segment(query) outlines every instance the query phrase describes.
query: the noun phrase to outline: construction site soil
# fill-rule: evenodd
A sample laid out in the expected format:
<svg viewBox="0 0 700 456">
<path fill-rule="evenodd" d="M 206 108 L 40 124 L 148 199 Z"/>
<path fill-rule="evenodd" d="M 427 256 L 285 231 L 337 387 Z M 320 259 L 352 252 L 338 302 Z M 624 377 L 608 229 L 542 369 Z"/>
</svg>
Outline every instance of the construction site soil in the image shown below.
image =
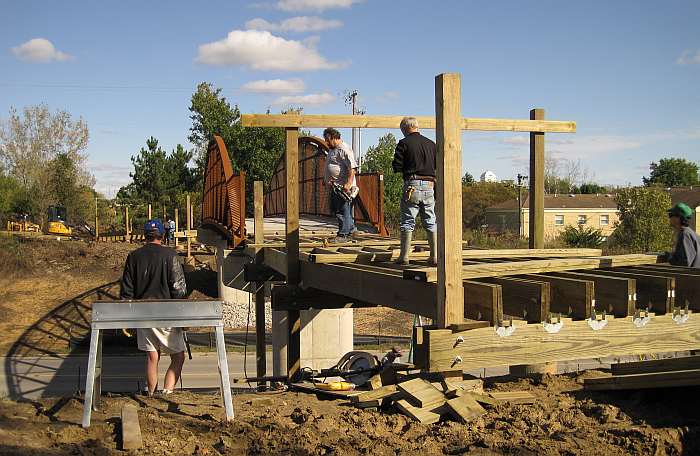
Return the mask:
<svg viewBox="0 0 700 456">
<path fill-rule="evenodd" d="M 487 379 L 485 389 L 502 391 L 529 390 L 539 399 L 532 405 L 499 405 L 465 426 L 450 420 L 428 426 L 417 423 L 390 408 L 378 411 L 356 409 L 343 400 L 322 400 L 313 395 L 292 392 L 234 395 L 235 421 L 222 424 L 223 411 L 217 394 L 178 392 L 166 398 L 150 398 L 107 394 L 88 431 L 81 427 L 82 399 L 67 397 L 16 401 L 0 398 L 0 454 L 43 455 L 83 454 L 122 454 L 119 420 L 121 406 L 127 402 L 137 403 L 145 448 L 133 453 L 158 455 L 277 454 L 319 455 L 389 454 L 566 455 L 700 455 L 700 414 L 697 409 L 698 388 L 663 389 L 605 393 L 582 391 L 580 377 L 593 374 L 584 373 L 574 376 L 547 376 L 537 379 Z M 37 330 L 37 340 L 28 344 L 32 328 L 51 320 L 51 316 L 67 308 L 89 308 L 90 303 L 99 297 L 114 296 L 125 257 L 136 245 L 113 243 L 88 244 L 84 242 L 37 238 L 21 239 L 0 237 L 0 353 L 12 355 L 63 353 L 69 349 L 70 342 Z M 406 335 L 413 317 L 384 309 L 363 309 L 356 313 L 356 332 L 375 334 L 381 322 L 381 334 Z M 189 275 L 193 297 L 212 297 L 211 284 L 205 275 Z"/>
<path fill-rule="evenodd" d="M 144 447 L 133 454 L 162 455 L 272 454 L 277 455 L 402 455 L 425 454 L 526 455 L 694 455 L 700 453 L 700 429 L 695 401 L 687 399 L 697 396 L 699 390 L 673 391 L 669 390 L 611 394 L 583 392 L 575 378 L 566 376 L 546 376 L 538 380 L 522 380 L 486 385 L 489 390 L 529 390 L 538 398 L 534 405 L 499 405 L 468 425 L 447 421 L 431 425 L 419 424 L 392 410 L 377 411 L 352 408 L 345 400 L 321 400 L 313 395 L 294 392 L 234 395 L 235 421 L 222 423 L 223 410 L 217 394 L 179 392 L 165 398 L 151 398 L 136 396 L 106 396 L 98 412 L 93 413 L 92 426 L 86 430 L 81 427 L 82 401 L 76 398 L 45 399 L 29 402 L 0 401 L 0 454 L 35 455 L 103 455 L 122 454 L 119 420 L 121 407 L 126 403 L 137 404 Z"/>
</svg>

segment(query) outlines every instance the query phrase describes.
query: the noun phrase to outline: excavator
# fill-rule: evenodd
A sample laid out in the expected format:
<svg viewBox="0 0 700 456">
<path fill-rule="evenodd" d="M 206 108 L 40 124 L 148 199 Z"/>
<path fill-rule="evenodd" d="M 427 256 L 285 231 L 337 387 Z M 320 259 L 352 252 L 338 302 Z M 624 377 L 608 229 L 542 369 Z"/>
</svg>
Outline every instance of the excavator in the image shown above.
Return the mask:
<svg viewBox="0 0 700 456">
<path fill-rule="evenodd" d="M 47 213 L 47 223 L 46 234 L 62 236 L 72 236 L 72 228 L 66 224 L 66 208 L 62 206 L 49 206 Z"/>
</svg>

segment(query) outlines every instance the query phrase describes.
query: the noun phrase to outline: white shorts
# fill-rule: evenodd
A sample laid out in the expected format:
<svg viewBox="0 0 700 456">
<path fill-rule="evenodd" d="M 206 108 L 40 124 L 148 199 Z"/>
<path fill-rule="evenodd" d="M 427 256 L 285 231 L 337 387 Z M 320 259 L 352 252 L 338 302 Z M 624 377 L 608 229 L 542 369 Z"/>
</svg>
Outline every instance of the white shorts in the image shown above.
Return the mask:
<svg viewBox="0 0 700 456">
<path fill-rule="evenodd" d="M 137 340 L 139 350 L 146 351 L 159 351 L 164 354 L 172 354 L 186 351 L 182 328 L 143 328 L 137 330 Z"/>
</svg>

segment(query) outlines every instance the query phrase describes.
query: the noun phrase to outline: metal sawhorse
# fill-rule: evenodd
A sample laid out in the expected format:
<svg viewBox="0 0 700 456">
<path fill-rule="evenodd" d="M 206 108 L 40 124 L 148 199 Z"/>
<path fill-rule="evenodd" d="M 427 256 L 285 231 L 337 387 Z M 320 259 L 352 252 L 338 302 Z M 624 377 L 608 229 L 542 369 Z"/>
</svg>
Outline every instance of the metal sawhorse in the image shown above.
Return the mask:
<svg viewBox="0 0 700 456">
<path fill-rule="evenodd" d="M 90 425 L 92 411 L 97 409 L 101 393 L 102 353 L 102 337 L 101 330 L 110 329 L 141 328 L 193 327 L 215 327 L 218 364 L 221 380 L 221 391 L 227 420 L 232 420 L 234 416 L 229 375 L 223 330 L 222 309 L 222 302 L 215 300 L 192 301 L 186 300 L 143 300 L 141 301 L 98 301 L 93 304 L 92 311 L 91 335 L 82 426 L 87 429 Z"/>
</svg>

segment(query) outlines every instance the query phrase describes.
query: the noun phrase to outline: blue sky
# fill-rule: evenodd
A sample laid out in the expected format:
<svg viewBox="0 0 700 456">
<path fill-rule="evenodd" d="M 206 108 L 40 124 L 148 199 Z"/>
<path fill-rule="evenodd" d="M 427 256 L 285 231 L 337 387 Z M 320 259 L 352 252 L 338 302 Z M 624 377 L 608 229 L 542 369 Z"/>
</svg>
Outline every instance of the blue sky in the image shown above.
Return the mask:
<svg viewBox="0 0 700 456">
<path fill-rule="evenodd" d="M 462 74 L 462 112 L 465 117 L 527 118 L 530 107 L 544 107 L 548 119 L 576 120 L 579 131 L 574 135 L 547 134 L 546 151 L 554 158 L 578 160 L 599 183 L 624 185 L 641 183 L 650 162 L 670 155 L 700 162 L 700 1 L 496 1 L 280 0 L 240 1 L 170 2 L 4 1 L 0 2 L 0 118 L 6 117 L 9 108 L 41 103 L 84 117 L 90 129 L 89 163 L 100 190 L 110 195 L 129 180 L 130 158 L 153 135 L 168 149 L 187 143 L 190 97 L 198 82 L 211 81 L 245 112 L 255 113 L 301 104 L 307 113 L 348 113 L 342 94 L 351 88 L 360 91 L 360 104 L 369 114 L 434 115 L 434 75 L 445 71 Z M 528 143 L 526 134 L 463 133 L 463 169 L 477 175 L 490 168 L 503 180 L 527 171 Z M 362 149 L 373 144 L 385 131 L 363 130 Z"/>
</svg>

